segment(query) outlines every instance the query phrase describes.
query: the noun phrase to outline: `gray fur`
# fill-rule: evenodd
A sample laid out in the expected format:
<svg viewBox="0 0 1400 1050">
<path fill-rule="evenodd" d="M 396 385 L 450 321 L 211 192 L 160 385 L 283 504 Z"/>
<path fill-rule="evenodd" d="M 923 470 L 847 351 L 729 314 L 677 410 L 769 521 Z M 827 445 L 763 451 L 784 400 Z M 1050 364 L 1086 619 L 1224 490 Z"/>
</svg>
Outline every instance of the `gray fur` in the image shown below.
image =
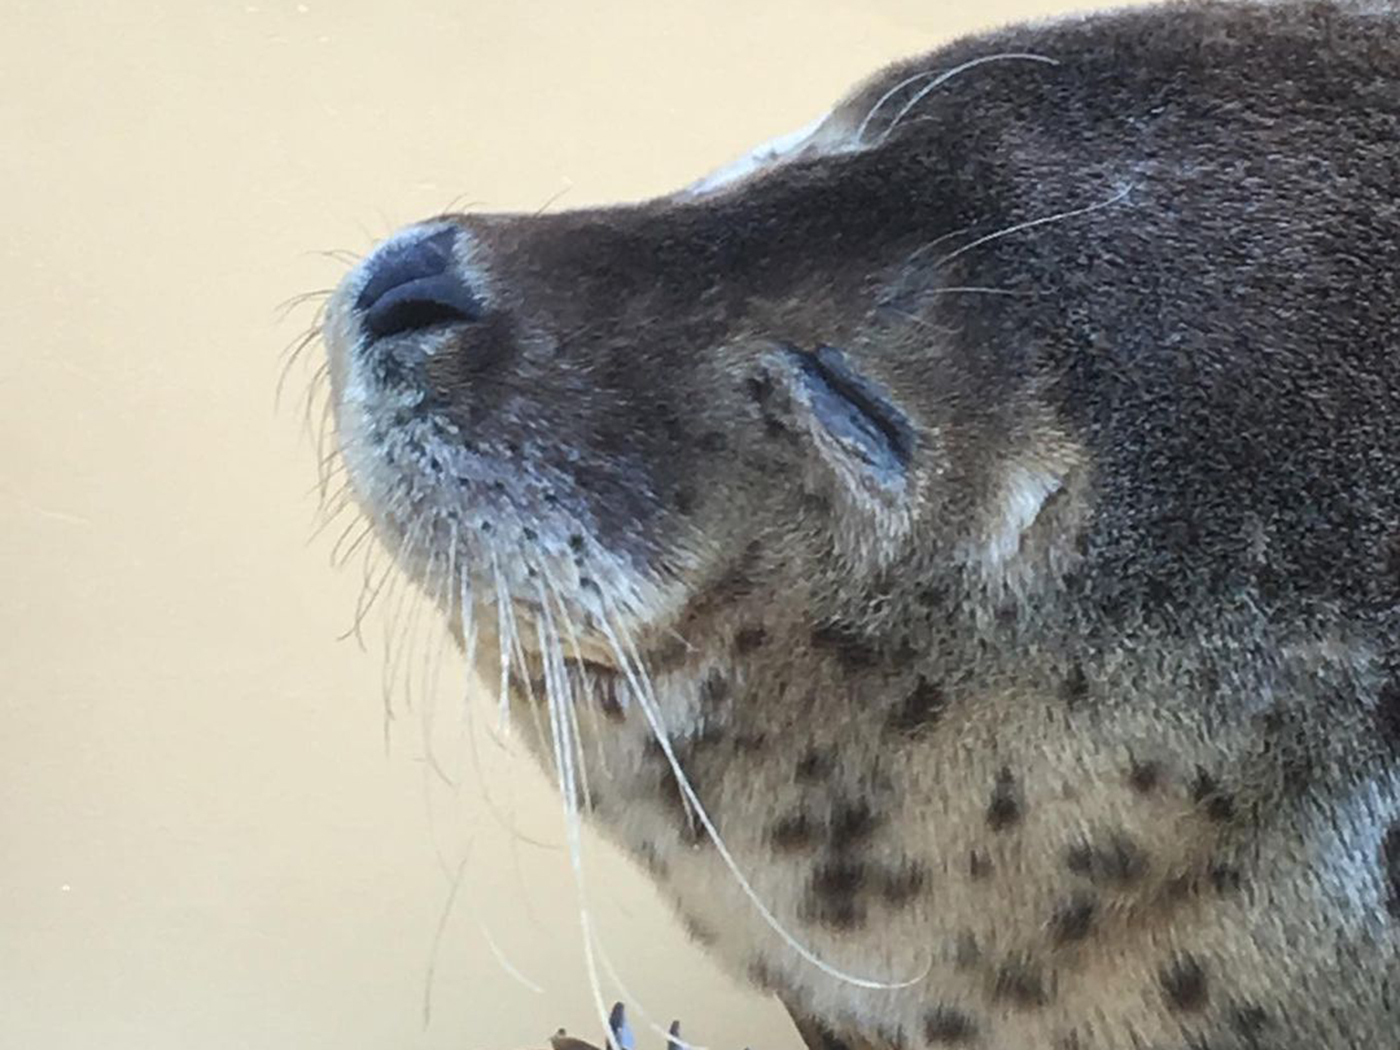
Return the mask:
<svg viewBox="0 0 1400 1050">
<path fill-rule="evenodd" d="M 369 343 L 356 320 L 357 270 L 333 304 L 329 333 L 341 436 L 357 490 L 386 539 L 465 633 L 463 603 L 489 635 L 501 593 L 529 620 L 546 578 L 589 660 L 569 660 L 570 674 L 606 687 L 608 719 L 579 719 L 591 797 L 593 818 L 650 867 L 719 958 L 783 998 L 814 1045 L 1335 1050 L 1400 1046 L 1400 12 L 1390 4 L 1286 3 L 1268 5 L 1184 4 L 1006 29 L 884 71 L 850 95 L 808 143 L 740 181 L 631 206 L 539 216 L 445 216 L 462 234 L 457 269 L 485 310 L 481 319 Z M 694 799 L 687 798 L 603 638 L 609 614 L 639 649 Z M 791 356 L 836 347 L 881 426 L 834 417 Z M 774 917 L 831 966 L 901 988 L 864 988 L 812 966 L 775 934 L 742 891 L 694 813 L 696 799 Z M 906 462 L 878 447 L 899 425 L 913 435 Z M 547 677 L 524 631 L 523 670 Z M 938 71 L 969 67 L 916 98 Z"/>
</svg>

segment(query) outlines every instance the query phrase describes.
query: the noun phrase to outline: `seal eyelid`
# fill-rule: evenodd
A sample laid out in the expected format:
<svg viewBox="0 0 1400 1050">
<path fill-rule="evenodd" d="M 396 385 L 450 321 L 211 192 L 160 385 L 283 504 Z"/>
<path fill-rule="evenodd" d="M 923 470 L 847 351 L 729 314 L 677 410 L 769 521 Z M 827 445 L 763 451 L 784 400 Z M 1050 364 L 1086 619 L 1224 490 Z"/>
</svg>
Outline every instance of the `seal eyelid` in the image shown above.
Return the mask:
<svg viewBox="0 0 1400 1050">
<path fill-rule="evenodd" d="M 786 348 L 796 366 L 797 374 L 812 412 L 834 439 L 882 482 L 897 482 L 905 475 L 914 445 L 914 432 L 908 418 L 879 386 L 853 368 L 845 354 L 833 347 L 823 346 L 809 352 Z"/>
</svg>

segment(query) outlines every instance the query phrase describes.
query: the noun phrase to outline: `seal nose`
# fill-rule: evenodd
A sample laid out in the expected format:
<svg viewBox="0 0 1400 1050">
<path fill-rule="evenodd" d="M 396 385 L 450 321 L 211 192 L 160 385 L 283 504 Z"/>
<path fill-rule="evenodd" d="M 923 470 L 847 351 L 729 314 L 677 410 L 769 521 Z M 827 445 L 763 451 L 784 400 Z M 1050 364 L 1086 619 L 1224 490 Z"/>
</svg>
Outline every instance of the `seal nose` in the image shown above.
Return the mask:
<svg viewBox="0 0 1400 1050">
<path fill-rule="evenodd" d="M 445 323 L 478 320 L 482 314 L 481 303 L 460 273 L 454 250 L 459 231 L 452 227 L 429 227 L 406 233 L 375 252 L 366 263 L 366 280 L 355 303 L 365 330 L 372 340 L 418 330 Z"/>
</svg>

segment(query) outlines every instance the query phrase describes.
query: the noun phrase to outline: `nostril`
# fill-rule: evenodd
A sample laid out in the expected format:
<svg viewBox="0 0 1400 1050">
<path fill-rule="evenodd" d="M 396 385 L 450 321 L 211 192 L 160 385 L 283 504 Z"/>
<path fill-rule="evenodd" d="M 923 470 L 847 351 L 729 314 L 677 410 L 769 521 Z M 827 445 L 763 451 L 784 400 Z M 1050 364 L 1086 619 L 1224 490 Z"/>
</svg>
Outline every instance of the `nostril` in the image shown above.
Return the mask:
<svg viewBox="0 0 1400 1050">
<path fill-rule="evenodd" d="M 481 304 L 459 272 L 454 253 L 457 231 L 449 227 L 419 236 L 413 236 L 391 243 L 372 256 L 367 265 L 367 279 L 356 301 L 367 333 L 374 339 L 448 322 L 477 320 L 482 314 Z"/>
</svg>

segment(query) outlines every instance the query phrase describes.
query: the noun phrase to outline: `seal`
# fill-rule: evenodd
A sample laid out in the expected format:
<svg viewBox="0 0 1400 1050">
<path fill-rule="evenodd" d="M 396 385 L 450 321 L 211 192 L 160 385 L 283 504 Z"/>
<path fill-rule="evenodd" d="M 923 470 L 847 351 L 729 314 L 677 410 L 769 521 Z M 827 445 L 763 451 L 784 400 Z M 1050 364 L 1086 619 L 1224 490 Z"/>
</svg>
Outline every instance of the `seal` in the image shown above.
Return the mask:
<svg viewBox="0 0 1400 1050">
<path fill-rule="evenodd" d="M 678 193 L 636 204 L 541 215 L 447 214 L 402 229 L 353 268 L 331 300 L 325 325 L 339 445 L 358 501 L 400 566 L 437 604 L 468 658 L 527 726 L 571 813 L 593 821 L 649 870 L 710 952 L 785 1002 L 812 1047 L 1295 1050 L 1400 1047 L 1400 43 L 1400 11 L 1392 3 L 1183 3 L 1003 29 L 883 70 L 810 128 Z"/>
</svg>

